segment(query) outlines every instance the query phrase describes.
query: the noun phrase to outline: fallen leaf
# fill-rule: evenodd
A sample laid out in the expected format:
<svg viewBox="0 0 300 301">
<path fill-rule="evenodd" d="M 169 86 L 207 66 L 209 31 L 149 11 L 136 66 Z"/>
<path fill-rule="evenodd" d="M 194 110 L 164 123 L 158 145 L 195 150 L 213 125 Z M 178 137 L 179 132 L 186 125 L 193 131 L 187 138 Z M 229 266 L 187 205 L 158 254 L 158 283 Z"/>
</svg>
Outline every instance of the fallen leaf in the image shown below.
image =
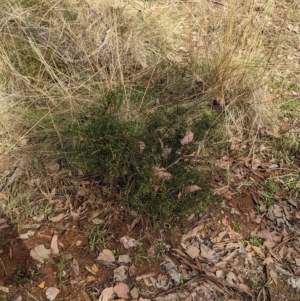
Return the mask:
<svg viewBox="0 0 300 301">
<path fill-rule="evenodd" d="M 213 251 L 207 246 L 203 244 L 201 244 L 201 257 L 208 259 L 210 261 L 212 261 L 213 257 Z"/>
<path fill-rule="evenodd" d="M 217 235 L 218 236 L 214 238 L 213 237 L 212 242 L 217 243 L 221 242 L 227 233 L 227 231 L 223 231 L 221 232 Z"/>
<path fill-rule="evenodd" d="M 57 238 L 58 240 L 58 235 L 54 234 L 56 235 L 53 235 L 51 242 L 51 251 L 53 255 L 58 255 L 59 253 L 58 245 Z"/>
<path fill-rule="evenodd" d="M 259 256 L 264 257 L 265 257 L 265 255 L 262 250 L 261 247 L 253 246 L 251 246 L 255 253 L 257 253 Z"/>
<path fill-rule="evenodd" d="M 104 224 L 104 220 L 99 218 L 94 218 L 93 220 L 92 218 L 92 223 L 96 225 L 99 225 Z"/>
<path fill-rule="evenodd" d="M 71 265 L 71 266 L 76 276 L 79 276 L 80 272 L 79 271 L 79 266 L 78 262 L 74 257 Z"/>
<path fill-rule="evenodd" d="M 113 288 L 116 295 L 120 298 L 126 299 L 129 298 L 128 293 L 129 293 L 129 289 L 128 285 L 122 282 L 118 282 L 114 287 L 115 288 Z"/>
<path fill-rule="evenodd" d="M 154 171 L 158 178 L 158 179 L 163 180 L 170 180 L 172 177 L 172 175 L 168 172 L 167 171 L 165 168 L 155 167 L 154 166 Z"/>
<path fill-rule="evenodd" d="M 247 292 L 250 292 L 250 288 L 245 284 L 244 283 L 240 283 L 236 286 L 240 289 L 239 290 Z"/>
<path fill-rule="evenodd" d="M 93 210 L 88 216 L 88 222 L 92 221 L 94 219 L 100 215 L 102 211 L 99 209 L 95 210 Z"/>
<path fill-rule="evenodd" d="M 119 255 L 118 262 L 123 263 L 130 263 L 131 261 L 130 256 L 126 254 L 124 255 Z"/>
<path fill-rule="evenodd" d="M 9 199 L 9 197 L 7 196 L 8 195 L 2 192 L 0 192 L 0 199 L 2 199 L 6 201 L 10 200 Z"/>
<path fill-rule="evenodd" d="M 277 273 L 272 269 L 270 271 L 270 276 L 273 281 L 275 284 L 276 286 L 278 282 L 278 280 Z"/>
<path fill-rule="evenodd" d="M 53 217 L 49 218 L 50 221 L 54 223 L 61 221 L 65 216 L 65 214 L 63 213 L 61 213 Z"/>
<path fill-rule="evenodd" d="M 55 287 L 49 287 L 46 291 L 46 298 L 50 300 L 51 301 L 53 301 L 56 297 L 60 291 L 60 290 Z"/>
<path fill-rule="evenodd" d="M 120 238 L 120 242 L 122 242 L 124 247 L 127 249 L 132 248 L 130 247 L 135 247 L 142 244 L 143 243 L 140 243 L 136 240 L 133 238 L 129 236 L 124 236 Z"/>
<path fill-rule="evenodd" d="M 266 229 L 259 231 L 257 234 L 257 236 L 266 240 L 273 241 L 273 239 L 272 234 L 267 230 Z"/>
<path fill-rule="evenodd" d="M 31 230 L 28 231 L 28 232 L 21 234 L 20 234 L 19 238 L 22 239 L 28 239 L 29 237 L 34 235 L 35 233 L 35 231 Z"/>
<path fill-rule="evenodd" d="M 275 216 L 275 217 L 280 218 L 278 217 L 283 217 L 283 212 L 282 208 L 278 205 L 275 204 L 274 207 L 273 212 Z"/>
<path fill-rule="evenodd" d="M 115 261 L 115 257 L 111 250 L 107 249 L 103 249 L 105 250 L 102 250 L 97 258 L 98 261 L 113 262 Z"/>
<path fill-rule="evenodd" d="M 193 246 L 192 246 L 188 248 L 185 252 L 193 259 L 198 257 L 200 252 L 200 251 L 197 247 Z"/>
<path fill-rule="evenodd" d="M 190 192 L 194 192 L 199 190 L 202 189 L 198 186 L 196 185 L 192 185 L 188 187 L 188 191 Z"/>
<path fill-rule="evenodd" d="M 43 281 L 37 286 L 42 289 L 46 286 L 45 285 L 46 283 L 47 282 Z"/>
<path fill-rule="evenodd" d="M 137 287 L 133 287 L 130 292 L 130 294 L 133 300 L 134 299 L 138 299 L 139 295 L 139 291 Z"/>
<path fill-rule="evenodd" d="M 23 138 L 19 141 L 20 147 L 25 147 L 27 144 L 29 140 L 28 138 Z"/>
<path fill-rule="evenodd" d="M 9 293 L 9 288 L 1 286 L 0 287 L 0 291 L 2 291 L 6 293 Z"/>
<path fill-rule="evenodd" d="M 113 287 L 108 287 L 110 288 L 105 288 L 102 292 L 99 298 L 99 301 L 110 301 L 114 299 L 114 291 Z"/>
<path fill-rule="evenodd" d="M 200 230 L 202 230 L 203 226 L 202 224 L 200 225 L 199 225 L 195 227 L 186 234 L 182 236 L 181 242 L 183 243 L 184 242 L 190 238 L 197 236 Z"/>
<path fill-rule="evenodd" d="M 51 250 L 45 248 L 44 244 L 40 244 L 42 245 L 35 246 L 30 252 L 30 256 L 34 259 L 40 262 L 40 263 L 44 263 L 44 260 L 50 258 L 51 252 Z"/>
<path fill-rule="evenodd" d="M 50 171 L 48 172 L 54 173 L 58 171 L 59 171 L 60 167 L 59 163 L 58 163 L 54 161 L 51 162 L 50 161 L 47 165 L 46 163 L 46 168 Z"/>
<path fill-rule="evenodd" d="M 122 281 L 128 278 L 126 274 L 126 269 L 124 265 L 122 265 L 117 268 L 113 270 L 114 275 L 114 279 L 117 281 Z"/>
<path fill-rule="evenodd" d="M 92 269 L 93 272 L 97 273 L 99 270 L 98 266 L 95 264 L 93 264 L 91 269 Z"/>
<path fill-rule="evenodd" d="M 87 279 L 86 277 L 87 282 L 91 282 L 96 281 L 96 277 L 91 275 L 89 275 L 88 277 L 87 275 Z"/>
<path fill-rule="evenodd" d="M 194 138 L 194 133 L 190 131 L 187 131 L 185 135 L 180 141 L 182 145 L 186 145 L 192 142 Z"/>
<path fill-rule="evenodd" d="M 226 169 L 230 165 L 230 161 L 228 156 L 225 156 L 223 157 L 219 160 L 216 161 L 215 165 L 220 168 Z M 226 189 L 229 187 L 227 186 L 225 186 L 223 187 L 220 188 Z"/>
<path fill-rule="evenodd" d="M 237 283 L 237 278 L 235 274 L 233 272 L 229 271 L 226 275 L 226 278 L 227 282 L 233 285 L 236 285 Z"/>
<path fill-rule="evenodd" d="M 39 224 L 29 224 L 25 225 L 21 228 L 22 230 L 25 229 L 39 229 L 41 225 Z"/>
</svg>

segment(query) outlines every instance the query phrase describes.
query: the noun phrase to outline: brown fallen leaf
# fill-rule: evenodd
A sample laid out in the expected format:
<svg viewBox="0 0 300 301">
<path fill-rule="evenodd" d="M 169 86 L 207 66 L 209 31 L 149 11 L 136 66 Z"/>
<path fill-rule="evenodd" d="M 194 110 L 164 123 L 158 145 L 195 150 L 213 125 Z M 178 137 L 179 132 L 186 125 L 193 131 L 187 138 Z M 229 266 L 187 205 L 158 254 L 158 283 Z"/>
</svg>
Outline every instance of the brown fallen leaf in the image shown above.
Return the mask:
<svg viewBox="0 0 300 301">
<path fill-rule="evenodd" d="M 73 259 L 71 266 L 76 276 L 80 276 L 78 275 L 80 274 L 78 261 L 74 258 Z"/>
<path fill-rule="evenodd" d="M 89 275 L 88 277 L 87 275 L 87 279 L 86 277 L 87 282 L 91 282 L 96 281 L 96 277 L 91 275 Z"/>
<path fill-rule="evenodd" d="M 185 135 L 180 141 L 182 145 L 186 145 L 192 142 L 194 138 L 194 133 L 190 131 L 187 131 Z"/>
<path fill-rule="evenodd" d="M 200 230 L 202 230 L 203 227 L 205 227 L 201 224 L 202 225 L 199 225 L 195 227 L 186 234 L 182 236 L 181 242 L 183 243 L 184 242 L 190 238 L 197 236 Z"/>
<path fill-rule="evenodd" d="M 159 180 L 163 180 L 162 181 L 166 180 L 170 180 L 172 177 L 172 175 L 168 172 L 167 171 L 165 168 L 158 167 L 154 167 L 154 171 Z"/>
<path fill-rule="evenodd" d="M 118 282 L 114 287 L 114 289 L 113 287 L 115 293 L 119 298 L 128 299 L 129 297 L 128 295 L 130 290 L 129 289 L 128 285 L 122 282 Z"/>
<path fill-rule="evenodd" d="M 6 201 L 10 200 L 9 199 L 9 197 L 7 196 L 8 195 L 2 192 L 0 192 L 0 199 L 2 199 Z"/>
<path fill-rule="evenodd" d="M 115 261 L 115 257 L 112 252 L 112 251 L 108 249 L 103 249 L 105 250 L 102 250 L 97 258 L 98 262 L 99 261 L 114 262 Z"/>
<path fill-rule="evenodd" d="M 44 281 L 42 281 L 39 285 L 38 283 L 38 287 L 42 289 L 45 287 L 46 282 Z"/>
<path fill-rule="evenodd" d="M 54 234 L 56 235 L 53 235 L 51 242 L 51 249 L 52 255 L 57 255 L 59 254 L 58 243 L 58 235 Z"/>
<path fill-rule="evenodd" d="M 110 288 L 105 288 L 102 292 L 99 298 L 99 301 L 112 301 L 114 298 L 114 291 L 113 287 L 108 287 Z"/>
</svg>

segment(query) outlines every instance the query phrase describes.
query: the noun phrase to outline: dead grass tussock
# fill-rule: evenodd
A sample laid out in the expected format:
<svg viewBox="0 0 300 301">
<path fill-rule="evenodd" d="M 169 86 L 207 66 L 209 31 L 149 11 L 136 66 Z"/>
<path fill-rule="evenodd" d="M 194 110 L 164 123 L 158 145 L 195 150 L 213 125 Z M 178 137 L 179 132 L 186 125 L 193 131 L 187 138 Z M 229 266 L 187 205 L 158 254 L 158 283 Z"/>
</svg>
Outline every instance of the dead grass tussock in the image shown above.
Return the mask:
<svg viewBox="0 0 300 301">
<path fill-rule="evenodd" d="M 4 1 L 5 10 L 1 13 L 1 25 L 2 29 L 1 40 L 1 76 L 3 80 L 3 89 L 10 95 L 21 96 L 18 105 L 20 112 L 25 112 L 37 106 L 48 115 L 57 112 L 69 112 L 70 117 L 76 111 L 94 102 L 98 102 L 102 89 L 114 89 L 115 84 L 125 84 L 133 81 L 137 83 L 144 77 L 148 78 L 161 71 L 157 66 L 166 58 L 166 54 L 171 44 L 173 32 L 170 32 L 170 20 L 167 11 L 161 10 L 153 10 L 142 1 L 123 2 L 95 1 L 73 1 L 61 3 L 60 1 L 24 1 L 20 0 L 14 2 Z"/>
<path fill-rule="evenodd" d="M 208 98 L 213 103 L 221 107 L 225 115 L 227 130 L 231 136 L 243 137 L 245 133 L 253 135 L 256 129 L 270 123 L 274 116 L 269 104 L 266 100 L 269 92 L 270 76 L 274 70 L 270 63 L 277 46 L 277 43 L 270 48 L 268 44 L 269 37 L 266 30 L 271 19 L 274 7 L 273 1 L 266 1 L 263 5 L 255 1 L 243 1 L 243 3 L 229 0 L 220 5 L 212 1 L 203 1 L 202 5 L 195 4 L 190 10 L 191 20 L 188 31 L 192 33 L 190 47 L 190 59 L 192 63 L 194 80 L 195 83 L 202 81 L 204 98 Z"/>
</svg>

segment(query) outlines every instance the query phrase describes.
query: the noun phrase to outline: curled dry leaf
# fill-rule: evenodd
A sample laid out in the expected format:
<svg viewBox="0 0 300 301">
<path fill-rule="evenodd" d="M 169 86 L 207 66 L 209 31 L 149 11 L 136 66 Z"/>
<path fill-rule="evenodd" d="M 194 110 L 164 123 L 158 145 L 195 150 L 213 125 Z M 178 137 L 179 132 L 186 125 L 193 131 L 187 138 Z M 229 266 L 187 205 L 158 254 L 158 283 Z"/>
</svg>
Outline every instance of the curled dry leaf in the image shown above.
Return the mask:
<svg viewBox="0 0 300 301">
<path fill-rule="evenodd" d="M 77 260 L 75 259 L 73 259 L 73 261 L 71 265 L 74 272 L 76 276 L 79 276 L 80 272 L 79 271 L 79 265 Z"/>
<path fill-rule="evenodd" d="M 192 185 L 188 187 L 188 191 L 190 192 L 194 192 L 199 190 L 202 189 L 198 186 L 196 185 Z"/>
<path fill-rule="evenodd" d="M 194 138 L 194 133 L 190 131 L 187 131 L 185 135 L 180 141 L 182 145 L 186 145 L 192 142 Z"/>
<path fill-rule="evenodd" d="M 128 285 L 122 282 L 118 282 L 114 287 L 115 288 L 113 288 L 116 295 L 120 298 L 127 299 L 129 298 L 128 293 L 129 295 L 129 289 Z"/>
<path fill-rule="evenodd" d="M 58 255 L 59 253 L 58 245 L 57 238 L 58 240 L 58 235 L 54 234 L 56 235 L 53 235 L 51 242 L 51 251 L 53 255 Z"/>
<path fill-rule="evenodd" d="M 44 244 L 40 244 L 42 245 L 35 246 L 30 252 L 30 256 L 34 259 L 40 262 L 40 263 L 44 263 L 44 260 L 50 258 L 51 252 L 51 250 L 45 248 Z"/>
<path fill-rule="evenodd" d="M 24 229 L 39 229 L 41 225 L 39 224 L 28 224 L 26 225 L 25 225 L 21 228 Z"/>
<path fill-rule="evenodd" d="M 53 217 L 49 218 L 50 221 L 54 223 L 61 221 L 65 216 L 65 214 L 63 213 L 61 213 Z"/>
<path fill-rule="evenodd" d="M 138 142 L 139 150 L 140 155 L 144 150 L 146 148 L 146 144 L 144 142 L 140 141 Z"/>
<path fill-rule="evenodd" d="M 204 225 L 198 225 L 198 226 L 189 231 L 187 234 L 182 236 L 181 242 L 185 242 L 187 239 L 197 236 L 200 230 L 202 230 L 203 226 Z"/>
</svg>

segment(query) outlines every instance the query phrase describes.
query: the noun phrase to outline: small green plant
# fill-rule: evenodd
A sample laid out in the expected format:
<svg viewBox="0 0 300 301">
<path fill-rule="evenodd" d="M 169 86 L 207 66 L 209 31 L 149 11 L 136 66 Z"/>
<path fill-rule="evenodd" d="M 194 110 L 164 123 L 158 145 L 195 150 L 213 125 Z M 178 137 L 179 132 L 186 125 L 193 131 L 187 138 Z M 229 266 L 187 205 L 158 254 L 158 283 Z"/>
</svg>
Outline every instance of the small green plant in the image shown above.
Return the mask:
<svg viewBox="0 0 300 301">
<path fill-rule="evenodd" d="M 149 261 L 150 261 L 149 257 L 144 251 L 141 246 L 137 246 L 139 247 L 135 250 L 135 252 L 133 256 L 134 260 L 138 262 Z"/>
<path fill-rule="evenodd" d="M 57 278 L 59 282 L 59 285 L 63 285 L 62 284 L 65 280 L 67 275 L 66 270 L 67 265 L 66 267 L 65 256 L 63 252 L 62 254 L 61 252 L 59 261 L 56 265 L 58 270 L 57 274 Z"/>
<path fill-rule="evenodd" d="M 84 234 L 88 237 L 88 244 L 87 248 L 89 248 L 91 252 L 92 251 L 100 251 L 100 246 L 104 246 L 102 247 L 106 248 L 106 243 L 107 243 L 106 239 L 108 232 L 106 228 L 99 228 L 99 226 L 97 225 L 91 224 L 93 225 L 87 225 L 84 230 Z"/>
<path fill-rule="evenodd" d="M 210 130 L 214 128 L 214 116 L 204 112 L 196 116 L 194 122 L 190 123 L 191 114 L 190 109 L 179 105 L 160 106 L 152 110 L 155 99 L 149 91 L 144 96 L 144 102 L 142 108 L 140 102 L 141 92 L 132 92 L 130 96 L 130 114 L 126 112 L 122 102 L 128 95 L 117 89 L 105 93 L 101 105 L 90 109 L 93 113 L 91 118 L 84 122 L 79 122 L 75 124 L 66 132 L 65 136 L 73 139 L 63 144 L 70 145 L 68 154 L 70 163 L 76 169 L 80 168 L 83 172 L 94 173 L 102 184 L 118 195 L 120 202 L 125 202 L 135 209 L 151 216 L 154 222 L 162 223 L 176 215 L 184 215 L 200 209 L 202 201 L 209 202 L 212 196 L 209 182 L 210 172 L 203 173 L 199 171 L 194 155 L 198 148 L 197 141 L 209 136 Z M 188 131 L 196 135 L 192 143 L 180 143 Z M 193 191 L 188 190 L 198 185 L 201 189 Z"/>
<path fill-rule="evenodd" d="M 232 222 L 232 228 L 235 232 L 239 232 L 240 230 L 240 225 L 239 224 L 234 222 L 233 224 Z"/>
<path fill-rule="evenodd" d="M 259 238 L 255 237 L 252 237 L 249 239 L 249 243 L 254 246 L 258 246 L 256 247 L 262 246 L 262 242 Z"/>
<path fill-rule="evenodd" d="M 166 247 L 165 243 L 161 242 L 157 242 L 155 245 L 156 248 L 158 253 L 162 255 L 163 254 L 165 254 L 167 250 L 166 251 Z"/>
<path fill-rule="evenodd" d="M 278 183 L 275 182 L 275 181 L 271 179 L 266 179 L 268 180 L 265 180 L 263 184 L 264 186 L 264 188 L 266 193 L 272 195 L 272 196 L 274 195 L 278 192 L 279 188 Z"/>
<path fill-rule="evenodd" d="M 22 265 L 18 265 L 15 270 L 14 275 L 14 280 L 15 284 L 20 285 L 22 285 L 29 281 L 34 279 L 38 274 L 37 272 L 33 270 L 29 271 L 26 270 Z"/>
<path fill-rule="evenodd" d="M 118 249 L 114 249 L 112 250 L 111 250 L 116 259 L 118 259 L 119 255 L 119 253 Z"/>
</svg>

